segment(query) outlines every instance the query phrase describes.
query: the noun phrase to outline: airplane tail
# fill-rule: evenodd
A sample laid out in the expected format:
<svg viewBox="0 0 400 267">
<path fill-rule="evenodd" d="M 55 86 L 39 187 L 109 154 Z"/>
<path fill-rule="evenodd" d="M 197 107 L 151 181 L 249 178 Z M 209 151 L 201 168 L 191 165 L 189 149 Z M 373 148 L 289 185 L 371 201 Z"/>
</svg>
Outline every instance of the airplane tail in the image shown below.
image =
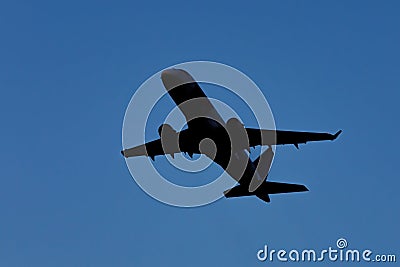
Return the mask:
<svg viewBox="0 0 400 267">
<path fill-rule="evenodd" d="M 269 195 L 272 194 L 288 193 L 297 192 L 302 192 L 309 191 L 306 186 L 298 184 L 294 184 L 275 182 L 266 182 L 260 186 L 257 190 L 253 192 L 249 192 L 249 190 L 244 186 L 239 185 L 225 191 L 224 194 L 226 198 L 238 197 L 247 196 L 252 196 L 254 195 L 266 202 L 270 202 L 270 198 Z"/>
</svg>

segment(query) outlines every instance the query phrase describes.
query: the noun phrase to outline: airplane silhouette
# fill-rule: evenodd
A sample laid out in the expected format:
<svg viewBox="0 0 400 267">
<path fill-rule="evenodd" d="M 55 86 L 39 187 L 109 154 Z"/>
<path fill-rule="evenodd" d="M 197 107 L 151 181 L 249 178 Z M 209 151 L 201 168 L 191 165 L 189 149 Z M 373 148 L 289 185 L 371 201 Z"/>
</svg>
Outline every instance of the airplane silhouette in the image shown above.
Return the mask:
<svg viewBox="0 0 400 267">
<path fill-rule="evenodd" d="M 270 194 L 298 192 L 309 191 L 305 185 L 266 181 L 274 154 L 271 147 L 273 145 L 293 144 L 297 149 L 302 144 L 312 141 L 334 140 L 341 134 L 341 130 L 334 134 L 325 133 L 303 132 L 247 128 L 236 118 L 232 118 L 225 122 L 218 113 L 193 77 L 186 71 L 179 69 L 167 69 L 162 72 L 161 79 L 168 93 L 184 115 L 188 125 L 187 129 L 177 132 L 169 124 L 162 124 L 158 129 L 159 139 L 131 148 L 120 151 L 124 157 L 148 156 L 154 161 L 155 156 L 169 154 L 173 157 L 175 153 L 185 152 L 191 157 L 195 154 L 204 154 L 224 169 L 231 177 L 237 181 L 238 185 L 224 192 L 225 197 L 256 196 L 266 202 L 270 202 Z M 250 148 L 257 146 L 268 146 L 270 147 L 253 162 L 249 157 Z"/>
</svg>

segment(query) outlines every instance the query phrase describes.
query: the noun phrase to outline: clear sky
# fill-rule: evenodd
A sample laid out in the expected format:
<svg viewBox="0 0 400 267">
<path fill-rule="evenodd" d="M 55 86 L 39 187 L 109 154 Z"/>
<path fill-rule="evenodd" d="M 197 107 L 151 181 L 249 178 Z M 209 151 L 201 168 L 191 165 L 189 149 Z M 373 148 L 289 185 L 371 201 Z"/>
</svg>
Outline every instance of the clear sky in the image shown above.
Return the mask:
<svg viewBox="0 0 400 267">
<path fill-rule="evenodd" d="M 345 237 L 351 248 L 370 249 L 378 253 L 400 253 L 398 204 L 400 183 L 397 170 L 399 145 L 400 35 L 399 1 L 274 1 L 234 3 L 230 1 L 171 2 L 131 1 L 3 1 L 0 5 L 0 114 L 1 121 L 0 238 L 0 266 L 259 266 L 272 264 L 256 260 L 256 252 L 266 244 L 273 249 L 322 249 L 333 246 L 338 238 Z M 252 197 L 229 200 L 224 199 L 200 208 L 184 209 L 161 204 L 145 194 L 133 181 L 120 154 L 122 121 L 128 102 L 138 86 L 154 73 L 168 66 L 190 60 L 210 60 L 228 64 L 244 72 L 256 82 L 266 96 L 274 114 L 277 128 L 284 129 L 334 132 L 343 128 L 343 133 L 337 141 L 302 145 L 298 151 L 293 146 L 279 147 L 269 176 L 271 180 L 306 184 L 311 192 L 272 196 L 270 205 Z M 341 263 L 323 262 L 337 266 Z"/>
</svg>

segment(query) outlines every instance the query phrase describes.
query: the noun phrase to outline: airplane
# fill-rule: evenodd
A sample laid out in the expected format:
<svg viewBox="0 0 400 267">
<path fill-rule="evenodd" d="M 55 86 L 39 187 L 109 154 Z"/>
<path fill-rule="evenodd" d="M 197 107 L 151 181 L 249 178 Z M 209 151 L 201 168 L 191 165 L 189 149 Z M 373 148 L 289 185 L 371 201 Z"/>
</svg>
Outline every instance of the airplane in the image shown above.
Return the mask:
<svg viewBox="0 0 400 267">
<path fill-rule="evenodd" d="M 159 139 L 120 151 L 125 158 L 141 156 L 148 156 L 154 161 L 156 156 L 170 154 L 173 158 L 175 153 L 186 153 L 191 157 L 195 154 L 204 154 L 225 170 L 239 184 L 225 191 L 223 195 L 227 198 L 250 196 L 255 196 L 266 202 L 270 202 L 270 194 L 288 193 L 309 191 L 305 185 L 268 181 L 267 178 L 274 154 L 271 146 L 276 145 L 292 144 L 298 149 L 299 145 L 312 141 L 334 140 L 341 134 L 342 129 L 334 134 L 327 133 L 303 132 L 247 128 L 236 118 L 231 118 L 225 122 L 218 113 L 194 78 L 185 70 L 172 68 L 162 71 L 161 80 L 168 93 L 185 117 L 188 127 L 180 132 L 175 131 L 170 124 L 162 124 L 158 129 Z M 269 148 L 254 161 L 250 159 L 250 147 L 267 146 Z"/>
</svg>

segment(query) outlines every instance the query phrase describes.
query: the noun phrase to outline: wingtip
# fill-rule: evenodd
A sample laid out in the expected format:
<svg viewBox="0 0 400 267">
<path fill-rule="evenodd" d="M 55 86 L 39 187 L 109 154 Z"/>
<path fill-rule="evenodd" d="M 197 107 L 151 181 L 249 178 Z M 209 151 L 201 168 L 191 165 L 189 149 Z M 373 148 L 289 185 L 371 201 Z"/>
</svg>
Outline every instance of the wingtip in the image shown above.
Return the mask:
<svg viewBox="0 0 400 267">
<path fill-rule="evenodd" d="M 334 134 L 333 139 L 334 141 L 342 132 L 342 130 L 340 130 Z"/>
</svg>

